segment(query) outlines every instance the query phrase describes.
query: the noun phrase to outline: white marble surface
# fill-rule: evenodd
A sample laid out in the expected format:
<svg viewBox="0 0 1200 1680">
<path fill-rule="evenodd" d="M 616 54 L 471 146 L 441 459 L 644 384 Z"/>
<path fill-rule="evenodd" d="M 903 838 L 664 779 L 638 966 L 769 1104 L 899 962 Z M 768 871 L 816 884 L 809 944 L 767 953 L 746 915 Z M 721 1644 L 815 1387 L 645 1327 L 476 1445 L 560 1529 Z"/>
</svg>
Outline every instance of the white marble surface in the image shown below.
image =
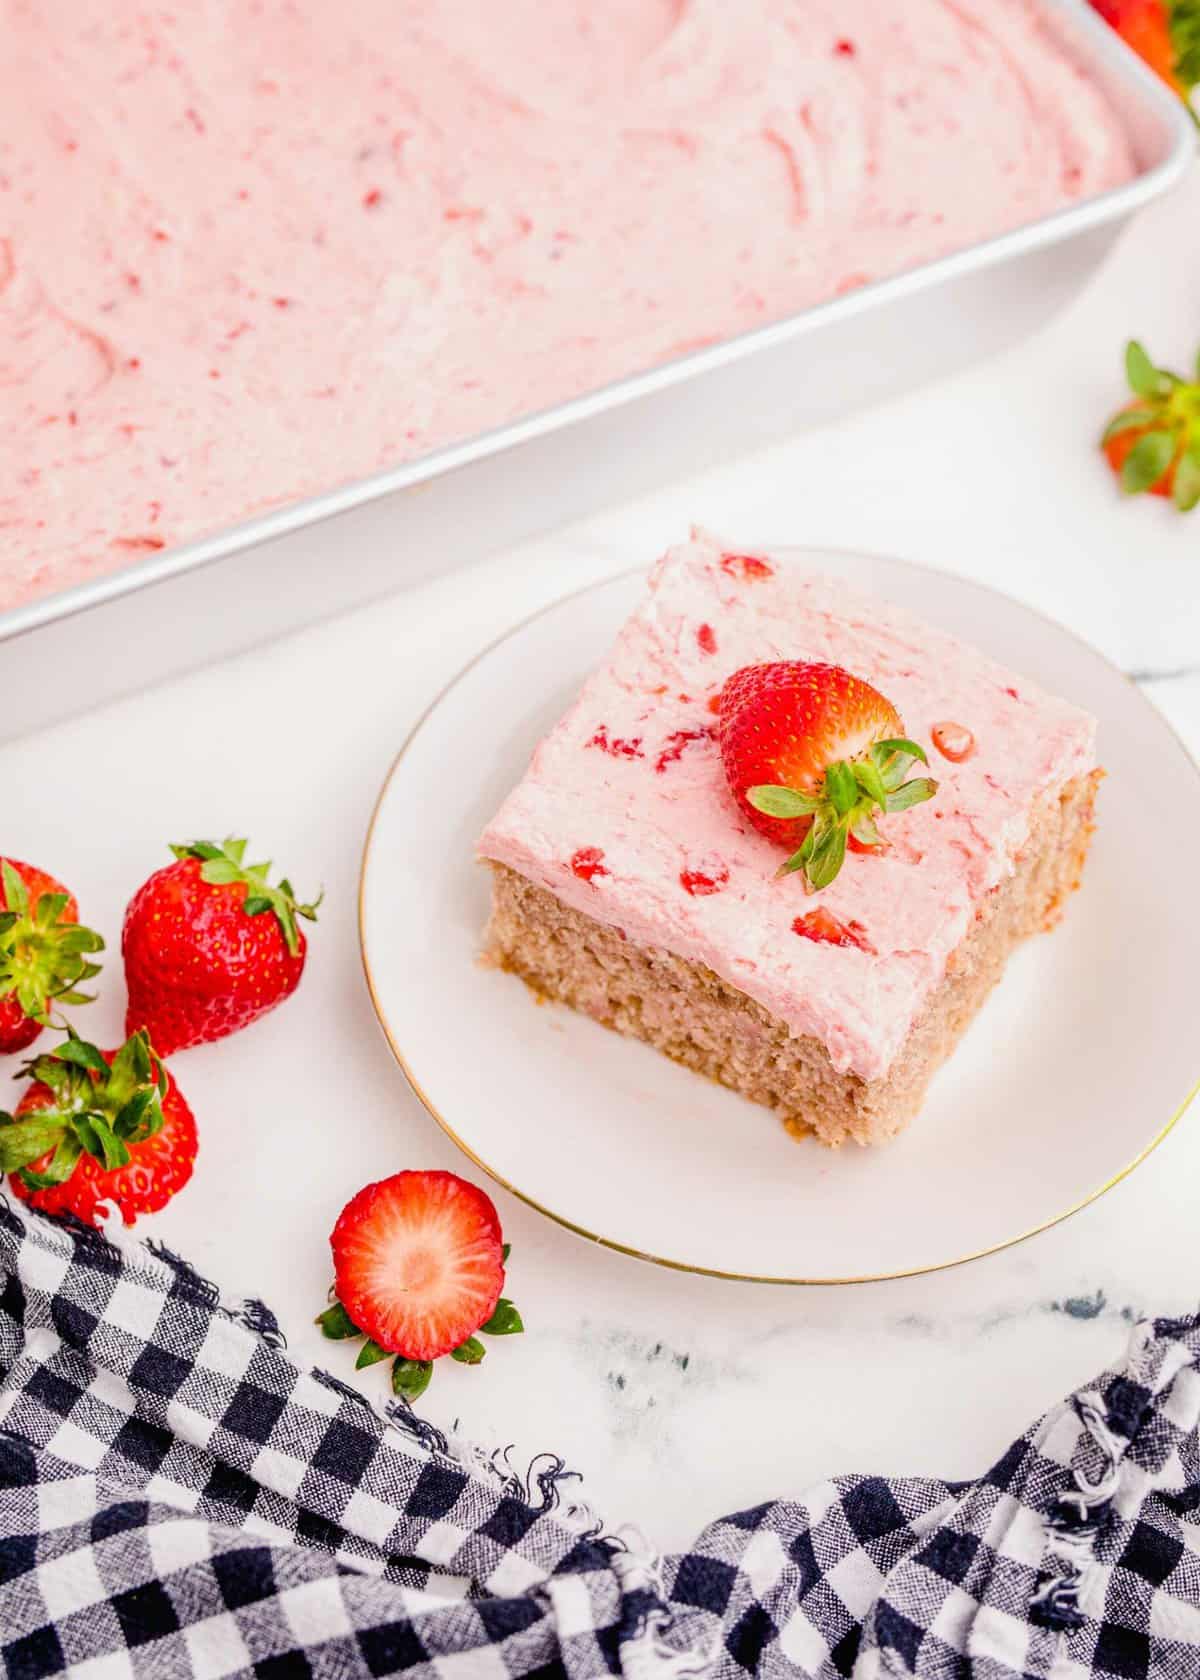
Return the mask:
<svg viewBox="0 0 1200 1680">
<path fill-rule="evenodd" d="M 693 519 L 739 537 L 874 547 L 954 569 L 1005 588 L 1071 625 L 1140 679 L 1187 742 L 1200 753 L 1200 512 L 1184 521 L 1159 504 L 1120 502 L 1090 442 L 1119 394 L 1120 345 L 1136 331 L 1162 361 L 1187 363 L 1195 349 L 1200 248 L 1200 181 L 1140 222 L 1084 298 L 1033 342 L 954 380 L 726 467 L 434 584 L 0 749 L 1 845 L 64 874 L 112 945 L 104 997 L 79 1022 L 104 1041 L 119 1033 L 124 1001 L 116 948 L 123 903 L 178 837 L 246 832 L 304 887 L 323 882 L 327 895 L 303 987 L 288 1005 L 241 1037 L 178 1057 L 175 1070 L 199 1117 L 203 1145 L 194 1181 L 150 1230 L 187 1253 L 231 1294 L 262 1294 L 278 1311 L 295 1355 L 351 1376 L 352 1351 L 321 1342 L 311 1323 L 329 1280 L 326 1234 L 341 1205 L 361 1183 L 407 1165 L 465 1166 L 407 1089 L 376 1026 L 359 967 L 355 906 L 359 853 L 375 793 L 400 740 L 432 695 L 484 643 L 534 608 L 581 583 L 649 559 Z M 1200 1278 L 1195 1216 L 1200 1124 L 1191 1116 L 1131 1178 L 1077 1218 L 1018 1248 L 954 1271 L 879 1286 L 795 1290 L 722 1283 L 645 1266 L 583 1243 L 497 1191 L 514 1254 L 509 1282 L 530 1326 L 525 1338 L 495 1344 L 483 1369 L 440 1368 L 424 1409 L 489 1444 L 512 1443 L 519 1459 L 551 1446 L 585 1474 L 588 1495 L 609 1522 L 637 1521 L 660 1546 L 684 1543 L 706 1519 L 847 1468 L 966 1476 L 983 1467 L 1033 1415 L 1119 1352 L 1131 1316 L 1192 1307 Z M 96 647 L 95 660 L 136 658 L 136 648 Z M 386 1366 L 358 1379 L 383 1399 Z"/>
</svg>

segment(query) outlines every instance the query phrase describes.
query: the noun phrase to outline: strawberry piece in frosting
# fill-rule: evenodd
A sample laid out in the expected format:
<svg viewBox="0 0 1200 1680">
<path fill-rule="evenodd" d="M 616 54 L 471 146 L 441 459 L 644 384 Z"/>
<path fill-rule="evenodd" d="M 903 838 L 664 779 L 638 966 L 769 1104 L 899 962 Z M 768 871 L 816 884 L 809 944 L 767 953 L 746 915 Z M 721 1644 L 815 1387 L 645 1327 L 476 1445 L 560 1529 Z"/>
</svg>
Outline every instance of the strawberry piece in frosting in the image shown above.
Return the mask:
<svg viewBox="0 0 1200 1680">
<path fill-rule="evenodd" d="M 855 948 L 872 953 L 873 948 L 861 923 L 856 920 L 842 921 L 824 907 L 819 907 L 793 919 L 792 929 L 797 935 L 822 943 Z"/>
<path fill-rule="evenodd" d="M 577 849 L 569 862 L 573 874 L 580 879 L 591 884 L 596 876 L 607 876 L 611 872 L 603 865 L 604 851 L 593 846 Z"/>
</svg>

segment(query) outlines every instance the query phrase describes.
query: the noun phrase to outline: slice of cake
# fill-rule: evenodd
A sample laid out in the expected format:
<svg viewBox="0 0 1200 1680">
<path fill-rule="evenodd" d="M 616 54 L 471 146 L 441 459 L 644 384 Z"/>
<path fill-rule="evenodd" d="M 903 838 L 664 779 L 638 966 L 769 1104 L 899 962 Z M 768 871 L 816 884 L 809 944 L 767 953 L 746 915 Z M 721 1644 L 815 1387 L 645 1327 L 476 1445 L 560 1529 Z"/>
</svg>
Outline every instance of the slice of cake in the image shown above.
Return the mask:
<svg viewBox="0 0 1200 1680">
<path fill-rule="evenodd" d="M 1022 938 L 1054 925 L 1080 877 L 1090 840 L 1097 780 L 1094 719 L 902 609 L 765 553 L 738 553 L 697 532 L 653 568 L 644 600 L 479 840 L 495 875 L 486 956 L 536 989 L 778 1111 L 788 1126 L 831 1143 L 884 1141 L 903 1127 Z"/>
</svg>

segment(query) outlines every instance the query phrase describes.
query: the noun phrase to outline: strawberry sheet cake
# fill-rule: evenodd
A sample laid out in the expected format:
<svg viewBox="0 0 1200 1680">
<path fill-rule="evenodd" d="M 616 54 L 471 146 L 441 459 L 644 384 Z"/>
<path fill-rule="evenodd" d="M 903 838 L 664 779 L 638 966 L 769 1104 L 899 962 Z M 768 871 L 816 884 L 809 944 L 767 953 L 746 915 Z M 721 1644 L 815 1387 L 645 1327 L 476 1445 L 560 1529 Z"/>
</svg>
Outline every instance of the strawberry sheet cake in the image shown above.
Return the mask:
<svg viewBox="0 0 1200 1680">
<path fill-rule="evenodd" d="M 115 569 L 268 508 L 363 477 L 1042 217 L 1130 178 L 1133 158 L 1117 115 L 1059 48 L 1032 0 L 827 0 L 357 0 L 229 0 L 151 8 L 130 0 L 24 0 L 6 9 L 0 87 L 0 609 Z"/>
<path fill-rule="evenodd" d="M 487 956 L 534 987 L 777 1110 L 792 1129 L 815 1132 L 826 1143 L 881 1141 L 901 1129 L 1022 938 L 1055 923 L 1085 864 L 1098 779 L 1093 718 L 904 610 L 765 552 L 745 553 L 697 532 L 656 564 L 642 603 L 483 834 L 478 850 L 495 872 Z"/>
</svg>

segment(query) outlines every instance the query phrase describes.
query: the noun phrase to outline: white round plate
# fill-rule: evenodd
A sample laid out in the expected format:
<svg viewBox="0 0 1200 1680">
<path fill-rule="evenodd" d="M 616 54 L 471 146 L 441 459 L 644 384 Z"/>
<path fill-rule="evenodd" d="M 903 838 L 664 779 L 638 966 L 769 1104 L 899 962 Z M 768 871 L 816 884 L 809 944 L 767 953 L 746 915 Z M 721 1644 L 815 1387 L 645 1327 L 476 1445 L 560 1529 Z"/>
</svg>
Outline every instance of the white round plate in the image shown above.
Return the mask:
<svg viewBox="0 0 1200 1680">
<path fill-rule="evenodd" d="M 368 985 L 392 1048 L 427 1109 L 477 1166 L 541 1211 L 590 1238 L 661 1264 L 743 1278 L 800 1283 L 883 1279 L 943 1267 L 1004 1247 L 1078 1210 L 1138 1164 L 1180 1116 L 1200 1080 L 1200 1043 L 1192 1016 L 1194 952 L 1200 948 L 1200 896 L 1191 890 L 1200 820 L 1200 771 L 1159 714 L 1116 668 L 1064 629 L 989 588 L 894 559 L 833 551 L 792 551 L 808 565 L 893 599 L 1097 714 L 1106 780 L 1086 879 L 1056 933 L 1028 942 L 932 1087 L 923 1112 L 902 1137 L 882 1149 L 828 1151 L 812 1140 L 793 1141 L 772 1114 L 557 1005 L 538 1007 L 520 981 L 476 962 L 489 903 L 489 873 L 474 860 L 474 840 L 639 599 L 643 575 L 626 575 L 562 599 L 484 650 L 434 703 L 399 754 L 380 797 L 365 850 L 359 909 Z M 470 776 L 461 775 L 463 742 L 470 742 Z"/>
</svg>

